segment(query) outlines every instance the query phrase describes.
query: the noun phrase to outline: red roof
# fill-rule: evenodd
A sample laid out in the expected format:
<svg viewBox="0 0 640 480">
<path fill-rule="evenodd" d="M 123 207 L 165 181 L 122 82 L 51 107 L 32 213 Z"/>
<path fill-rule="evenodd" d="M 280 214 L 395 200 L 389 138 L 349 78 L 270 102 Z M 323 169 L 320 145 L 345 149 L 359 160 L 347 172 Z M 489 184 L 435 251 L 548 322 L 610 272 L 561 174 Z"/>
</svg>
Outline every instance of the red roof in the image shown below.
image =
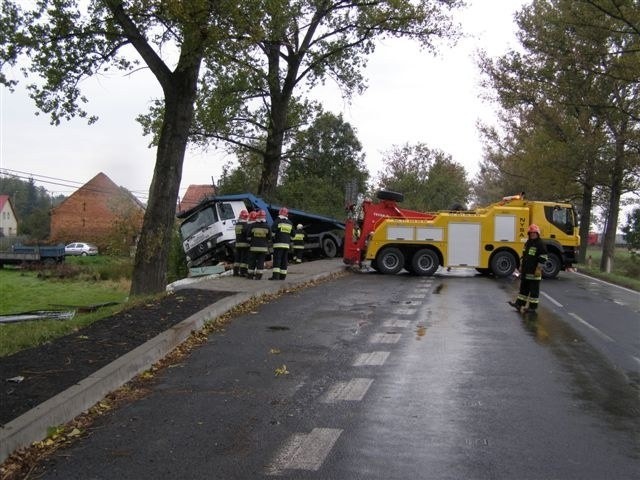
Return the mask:
<svg viewBox="0 0 640 480">
<path fill-rule="evenodd" d="M 211 185 L 189 185 L 183 197 L 177 207 L 177 211 L 184 211 L 194 207 L 200 203 L 200 201 L 207 197 L 215 195 L 215 187 Z"/>
<path fill-rule="evenodd" d="M 4 207 L 5 203 L 9 200 L 9 196 L 7 195 L 0 195 L 0 209 L 1 211 Z"/>
</svg>

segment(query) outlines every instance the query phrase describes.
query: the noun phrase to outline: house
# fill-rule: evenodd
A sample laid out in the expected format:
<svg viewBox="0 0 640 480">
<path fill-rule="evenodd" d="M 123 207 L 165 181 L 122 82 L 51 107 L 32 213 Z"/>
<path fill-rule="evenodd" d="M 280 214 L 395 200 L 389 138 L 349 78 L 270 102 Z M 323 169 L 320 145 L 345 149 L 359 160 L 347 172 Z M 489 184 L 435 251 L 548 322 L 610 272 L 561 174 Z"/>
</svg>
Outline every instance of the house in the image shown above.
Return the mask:
<svg viewBox="0 0 640 480">
<path fill-rule="evenodd" d="M 51 211 L 51 228 L 50 237 L 52 241 L 66 243 L 73 241 L 82 241 L 96 244 L 101 250 L 126 252 L 135 243 L 141 229 L 145 207 L 135 196 L 125 188 L 117 186 L 108 176 L 101 172 L 76 191 Z"/>
<path fill-rule="evenodd" d="M 17 235 L 17 218 L 9 195 L 0 195 L 0 236 L 13 236 Z"/>
<path fill-rule="evenodd" d="M 177 206 L 177 212 L 189 210 L 199 204 L 204 199 L 210 196 L 214 196 L 216 192 L 214 185 L 197 185 L 193 184 L 189 185 L 182 199 Z"/>
</svg>

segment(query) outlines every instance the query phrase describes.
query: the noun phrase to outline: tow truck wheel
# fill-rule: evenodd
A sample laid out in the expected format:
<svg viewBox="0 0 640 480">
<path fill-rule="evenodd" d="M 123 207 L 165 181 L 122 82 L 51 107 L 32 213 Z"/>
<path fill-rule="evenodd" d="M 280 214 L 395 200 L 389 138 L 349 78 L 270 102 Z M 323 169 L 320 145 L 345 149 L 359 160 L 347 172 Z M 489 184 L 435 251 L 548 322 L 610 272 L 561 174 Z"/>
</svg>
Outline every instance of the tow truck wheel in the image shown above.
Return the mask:
<svg viewBox="0 0 640 480">
<path fill-rule="evenodd" d="M 380 251 L 376 257 L 376 262 L 379 272 L 385 274 L 396 274 L 403 268 L 404 262 L 404 256 L 398 248 L 392 247 L 387 247 Z"/>
<path fill-rule="evenodd" d="M 542 270 L 542 276 L 546 279 L 553 278 L 557 277 L 561 269 L 561 262 L 560 258 L 556 253 L 548 253 L 548 258 L 547 262 L 543 265 Z"/>
<path fill-rule="evenodd" d="M 414 254 L 411 264 L 414 273 L 419 276 L 432 276 L 437 270 L 439 266 L 439 259 L 437 253 L 430 249 L 421 249 Z"/>
<path fill-rule="evenodd" d="M 495 276 L 500 277 L 508 277 L 516 270 L 517 266 L 517 260 L 512 253 L 504 250 L 495 253 L 491 258 L 490 264 L 491 270 Z"/>
</svg>

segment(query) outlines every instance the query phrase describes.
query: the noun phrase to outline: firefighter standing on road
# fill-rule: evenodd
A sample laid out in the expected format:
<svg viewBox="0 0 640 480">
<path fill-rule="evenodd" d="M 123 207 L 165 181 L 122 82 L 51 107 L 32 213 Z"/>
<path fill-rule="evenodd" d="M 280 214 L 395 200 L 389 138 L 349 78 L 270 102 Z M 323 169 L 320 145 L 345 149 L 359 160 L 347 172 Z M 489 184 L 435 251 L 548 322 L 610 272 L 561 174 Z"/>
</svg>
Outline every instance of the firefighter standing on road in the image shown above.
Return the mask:
<svg viewBox="0 0 640 480">
<path fill-rule="evenodd" d="M 239 218 L 235 225 L 235 233 L 236 239 L 235 244 L 234 255 L 233 276 L 245 276 L 248 268 L 248 254 L 249 244 L 246 237 L 247 229 L 247 222 L 249 218 L 249 214 L 246 210 L 242 210 L 239 215 Z"/>
<path fill-rule="evenodd" d="M 268 280 L 284 280 L 287 274 L 288 258 L 291 241 L 291 235 L 293 228 L 292 222 L 288 219 L 288 211 L 286 207 L 280 208 L 278 217 L 273 223 L 271 228 L 273 236 L 273 272 L 272 277 Z"/>
<path fill-rule="evenodd" d="M 295 231 L 292 239 L 293 243 L 293 261 L 296 263 L 300 263 L 302 262 L 304 247 L 305 235 L 302 224 L 298 224 Z"/>
<path fill-rule="evenodd" d="M 247 227 L 247 238 L 249 245 L 249 252 L 248 271 L 247 278 L 259 280 L 262 278 L 264 268 L 265 258 L 268 252 L 269 243 L 271 236 L 271 232 L 266 222 L 266 212 L 263 210 L 259 210 L 256 215 L 256 221 Z"/>
<path fill-rule="evenodd" d="M 542 277 L 542 266 L 547 260 L 547 252 L 545 244 L 540 238 L 540 229 L 536 224 L 531 224 L 528 229 L 528 239 L 524 246 L 523 255 L 521 261 L 520 273 L 521 277 L 520 290 L 515 302 L 507 302 L 521 313 L 528 312 L 535 312 L 539 303 L 539 298 L 540 284 Z M 529 303 L 528 309 L 524 309 L 527 302 Z"/>
</svg>

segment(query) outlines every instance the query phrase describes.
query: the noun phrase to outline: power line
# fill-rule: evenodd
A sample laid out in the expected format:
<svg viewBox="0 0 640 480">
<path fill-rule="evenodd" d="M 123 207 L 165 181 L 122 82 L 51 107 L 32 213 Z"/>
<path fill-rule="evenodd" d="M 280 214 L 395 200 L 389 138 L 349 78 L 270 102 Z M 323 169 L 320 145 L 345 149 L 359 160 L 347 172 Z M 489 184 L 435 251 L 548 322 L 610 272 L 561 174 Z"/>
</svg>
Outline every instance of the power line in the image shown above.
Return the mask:
<svg viewBox="0 0 640 480">
<path fill-rule="evenodd" d="M 80 188 L 84 188 L 90 191 L 98 193 L 111 193 L 94 187 L 87 186 L 81 182 L 72 180 L 68 180 L 25 172 L 4 168 L 0 168 L 0 175 L 5 175 L 25 180 L 32 180 L 47 184 L 65 187 L 74 189 L 74 191 Z M 148 197 L 148 193 L 141 194 L 143 193 L 132 191 L 127 189 L 131 194 L 142 200 L 142 199 L 146 200 Z"/>
</svg>

